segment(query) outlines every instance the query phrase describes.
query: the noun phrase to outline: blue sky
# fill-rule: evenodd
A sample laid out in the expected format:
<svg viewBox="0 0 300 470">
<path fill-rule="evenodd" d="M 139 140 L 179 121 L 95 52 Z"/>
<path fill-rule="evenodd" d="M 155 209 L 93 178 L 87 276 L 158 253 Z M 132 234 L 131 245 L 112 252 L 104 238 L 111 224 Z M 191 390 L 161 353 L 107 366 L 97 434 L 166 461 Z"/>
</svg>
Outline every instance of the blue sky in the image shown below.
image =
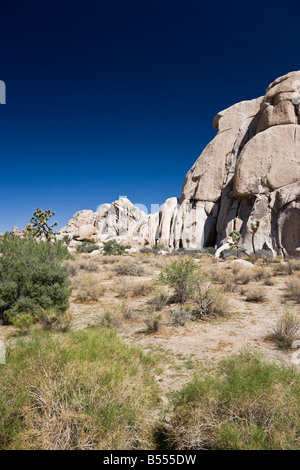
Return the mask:
<svg viewBox="0 0 300 470">
<path fill-rule="evenodd" d="M 299 4 L 295 0 L 250 2 L 234 1 L 211 2 L 167 0 L 56 0 L 48 1 L 0 0 L 0 40 L 1 56 L 0 79 L 5 81 L 7 88 L 7 105 L 0 105 L 0 144 L 1 160 L 0 183 L 0 233 L 10 229 L 14 225 L 24 227 L 36 207 L 55 210 L 60 227 L 77 211 L 83 209 L 96 210 L 99 204 L 116 200 L 119 195 L 127 195 L 133 202 L 148 205 L 163 202 L 167 197 L 179 196 L 185 175 L 203 149 L 215 134 L 211 121 L 217 112 L 239 101 L 262 96 L 269 83 L 279 76 L 300 68 L 299 39 Z"/>
</svg>

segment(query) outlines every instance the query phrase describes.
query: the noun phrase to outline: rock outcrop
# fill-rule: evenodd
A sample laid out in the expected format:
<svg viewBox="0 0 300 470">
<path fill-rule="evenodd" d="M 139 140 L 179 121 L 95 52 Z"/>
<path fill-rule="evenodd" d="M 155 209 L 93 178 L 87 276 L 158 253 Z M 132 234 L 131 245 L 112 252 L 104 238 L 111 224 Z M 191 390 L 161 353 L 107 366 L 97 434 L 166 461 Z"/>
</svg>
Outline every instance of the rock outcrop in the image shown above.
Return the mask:
<svg viewBox="0 0 300 470">
<path fill-rule="evenodd" d="M 296 255 L 300 253 L 300 71 L 290 73 L 277 79 L 267 88 L 265 96 L 253 100 L 240 102 L 217 114 L 213 122 L 214 128 L 218 131 L 216 136 L 207 146 L 185 177 L 180 198 L 170 198 L 163 204 L 159 213 L 149 215 L 135 206 L 125 197 L 111 204 L 103 204 L 96 213 L 89 211 L 79 211 L 60 232 L 71 236 L 75 244 L 84 239 L 103 243 L 112 238 L 135 247 L 141 247 L 162 242 L 168 249 L 181 248 L 200 248 L 204 246 L 221 246 L 227 241 L 232 230 L 238 230 L 242 233 L 241 243 L 248 252 L 252 252 L 251 237 L 251 223 L 260 220 L 260 226 L 256 236 L 256 249 L 268 248 L 284 255 Z"/>
</svg>

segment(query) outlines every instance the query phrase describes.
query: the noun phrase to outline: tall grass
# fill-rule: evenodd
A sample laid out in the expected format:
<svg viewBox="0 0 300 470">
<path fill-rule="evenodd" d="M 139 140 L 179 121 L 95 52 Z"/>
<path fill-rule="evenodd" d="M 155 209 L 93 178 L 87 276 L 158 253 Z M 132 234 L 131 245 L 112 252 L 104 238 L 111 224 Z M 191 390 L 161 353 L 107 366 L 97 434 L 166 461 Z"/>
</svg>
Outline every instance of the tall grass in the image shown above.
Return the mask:
<svg viewBox="0 0 300 470">
<path fill-rule="evenodd" d="M 237 356 L 233 356 L 225 360 L 213 371 L 205 371 L 198 375 L 175 396 L 173 413 L 169 425 L 169 433 L 168 438 L 174 448 L 180 450 L 187 449 L 233 449 L 237 450 L 300 449 L 300 374 L 294 370 L 263 362 L 260 356 L 244 352 Z"/>
<path fill-rule="evenodd" d="M 34 332 L 25 340 L 19 341 L 15 347 L 9 348 L 7 365 L 1 366 L 0 401 L 0 449 L 136 449 L 153 447 L 152 434 L 155 419 L 153 410 L 159 408 L 159 392 L 152 375 L 158 361 L 154 356 L 144 354 L 138 349 L 125 345 L 112 330 L 83 330 L 75 333 L 57 334 L 41 332 Z"/>
</svg>

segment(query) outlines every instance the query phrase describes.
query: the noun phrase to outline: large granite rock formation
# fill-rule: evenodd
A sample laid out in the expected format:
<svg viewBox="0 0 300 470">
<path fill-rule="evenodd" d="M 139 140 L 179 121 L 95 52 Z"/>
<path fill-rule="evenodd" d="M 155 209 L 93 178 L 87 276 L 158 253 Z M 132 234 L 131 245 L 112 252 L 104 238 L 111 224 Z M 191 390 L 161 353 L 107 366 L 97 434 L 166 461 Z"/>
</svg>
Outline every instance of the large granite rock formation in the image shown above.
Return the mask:
<svg viewBox="0 0 300 470">
<path fill-rule="evenodd" d="M 162 243 L 168 248 L 200 248 L 204 246 L 223 245 L 227 240 L 232 229 L 239 230 L 242 235 L 241 242 L 248 252 L 252 252 L 251 237 L 251 223 L 260 220 L 260 227 L 255 239 L 257 249 L 268 247 L 278 253 L 285 255 L 296 255 L 300 253 L 300 71 L 290 73 L 274 81 L 267 89 L 265 96 L 236 104 L 218 113 L 213 122 L 214 128 L 218 131 L 216 137 L 209 143 L 185 177 L 180 198 L 170 198 L 163 204 L 159 213 L 148 215 L 133 205 L 128 199 L 122 198 L 111 204 L 104 204 L 95 214 L 91 211 L 81 211 L 74 215 L 70 222 L 61 231 L 62 235 L 69 234 L 75 243 L 84 240 L 103 242 L 113 238 L 123 243 L 138 247 Z"/>
</svg>

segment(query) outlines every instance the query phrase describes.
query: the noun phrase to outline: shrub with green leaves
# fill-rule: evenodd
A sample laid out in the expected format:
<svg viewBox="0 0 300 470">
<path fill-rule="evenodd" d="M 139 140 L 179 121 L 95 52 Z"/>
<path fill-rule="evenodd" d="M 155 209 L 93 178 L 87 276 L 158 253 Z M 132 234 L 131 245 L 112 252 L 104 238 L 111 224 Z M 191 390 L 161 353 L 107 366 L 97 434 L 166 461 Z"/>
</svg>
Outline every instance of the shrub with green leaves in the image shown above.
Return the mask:
<svg viewBox="0 0 300 470">
<path fill-rule="evenodd" d="M 34 322 L 38 320 L 42 312 L 50 309 L 58 313 L 65 312 L 68 308 L 69 304 L 68 300 L 71 292 L 68 269 L 60 263 L 69 257 L 67 247 L 61 243 L 38 242 L 30 237 L 23 238 L 15 237 L 7 233 L 0 242 L 0 320 L 7 325 L 12 322 L 13 318 L 17 315 L 26 313 L 32 315 Z"/>
<path fill-rule="evenodd" d="M 34 319 L 30 313 L 21 313 L 13 317 L 12 322 L 15 327 L 19 329 L 21 334 L 25 334 L 29 329 L 32 324 L 34 323 Z"/>
<path fill-rule="evenodd" d="M 119 244 L 114 240 L 111 240 L 104 244 L 103 251 L 105 255 L 122 255 L 124 254 L 127 247 Z"/>
<path fill-rule="evenodd" d="M 78 245 L 77 244 L 76 251 L 78 253 L 90 253 L 96 250 L 100 250 L 99 249 L 98 245 L 92 242 L 85 241 Z"/>
<path fill-rule="evenodd" d="M 163 284 L 166 284 L 174 288 L 175 294 L 175 300 L 179 303 L 184 303 L 190 296 L 195 288 L 198 278 L 197 273 L 198 267 L 195 262 L 191 259 L 182 259 L 171 262 L 165 269 L 163 269 L 157 280 Z"/>
</svg>

